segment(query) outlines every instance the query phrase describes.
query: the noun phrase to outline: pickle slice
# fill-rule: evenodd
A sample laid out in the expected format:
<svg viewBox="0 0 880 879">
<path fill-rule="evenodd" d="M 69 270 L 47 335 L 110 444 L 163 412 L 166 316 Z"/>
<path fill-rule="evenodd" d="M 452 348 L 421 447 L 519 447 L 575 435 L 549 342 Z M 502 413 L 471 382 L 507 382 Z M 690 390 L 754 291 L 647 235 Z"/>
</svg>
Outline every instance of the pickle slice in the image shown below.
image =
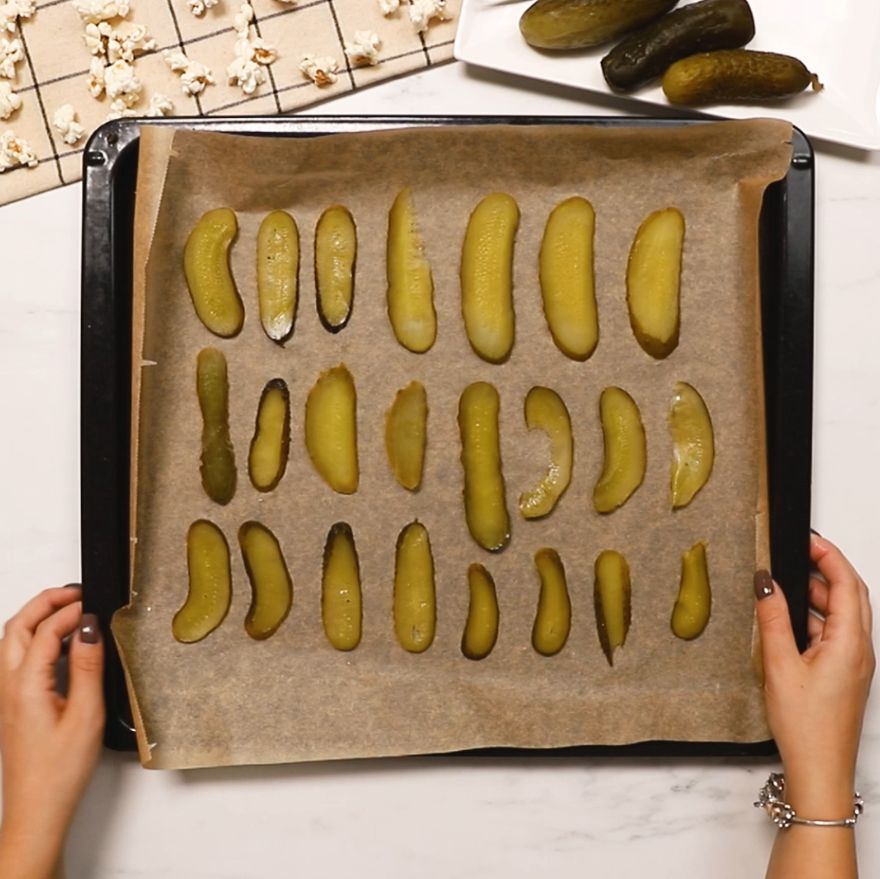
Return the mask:
<svg viewBox="0 0 880 879">
<path fill-rule="evenodd" d="M 685 231 L 684 217 L 676 208 L 668 208 L 651 213 L 640 226 L 631 249 L 627 269 L 627 301 L 632 329 L 637 340 L 643 349 L 654 358 L 664 359 L 678 346 L 680 327 L 680 286 L 682 255 Z"/>
<path fill-rule="evenodd" d="M 290 423 L 289 393 L 286 383 L 279 377 L 267 383 L 261 395 L 256 420 L 255 432 L 249 450 L 249 473 L 252 484 L 258 491 L 265 492 L 271 491 L 278 485 L 286 469 L 289 451 Z"/>
<path fill-rule="evenodd" d="M 203 420 L 201 460 L 201 477 L 204 490 L 211 499 L 222 505 L 229 503 L 235 493 L 237 476 L 234 453 L 229 430 L 229 388 L 226 359 L 222 352 L 213 348 L 206 348 L 199 352 L 197 359 L 197 393 Z"/>
<path fill-rule="evenodd" d="M 315 238 L 315 272 L 317 311 L 322 324 L 329 332 L 336 333 L 345 327 L 350 319 L 354 300 L 355 265 L 357 250 L 357 237 L 356 228 L 352 215 L 345 206 L 335 205 L 323 212 L 316 227 Z"/>
<path fill-rule="evenodd" d="M 539 653 L 545 656 L 553 656 L 562 650 L 569 636 L 571 623 L 571 606 L 564 567 L 557 551 L 544 547 L 535 554 L 535 563 L 541 582 L 538 607 L 533 627 L 532 638 L 533 647 Z"/>
<path fill-rule="evenodd" d="M 227 614 L 231 603 L 232 585 L 228 544 L 221 530 L 208 520 L 198 520 L 189 527 L 187 535 L 187 561 L 189 584 L 187 599 L 172 620 L 172 632 L 175 639 L 182 643 L 193 643 L 203 639 L 220 626 Z"/>
<path fill-rule="evenodd" d="M 613 656 L 616 649 L 624 645 L 631 622 L 631 586 L 629 566 L 623 555 L 613 550 L 606 550 L 598 556 L 595 563 L 594 602 L 599 640 L 609 665 L 613 667 Z"/>
<path fill-rule="evenodd" d="M 359 561 L 351 526 L 344 522 L 337 522 L 330 529 L 325 545 L 323 560 L 322 587 L 322 621 L 326 636 L 334 648 L 341 651 L 349 651 L 355 649 L 361 641 L 362 619 L 362 600 Z"/>
<path fill-rule="evenodd" d="M 678 509 L 687 506 L 708 481 L 714 465 L 714 434 L 710 415 L 702 396 L 690 385 L 680 381 L 676 386 L 669 415 L 669 421 L 673 442 L 673 463 L 671 479 L 672 507 Z"/>
<path fill-rule="evenodd" d="M 298 299 L 299 247 L 299 234 L 295 220 L 284 210 L 271 211 L 263 220 L 257 233 L 257 287 L 261 325 L 268 338 L 280 345 L 289 338 L 293 331 Z"/>
<path fill-rule="evenodd" d="M 353 378 L 344 363 L 322 373 L 308 395 L 305 414 L 305 438 L 307 449 L 315 469 L 334 491 L 344 494 L 351 494 L 357 491 L 359 479 L 356 412 L 356 391 Z"/>
<path fill-rule="evenodd" d="M 537 386 L 529 391 L 525 404 L 525 420 L 529 430 L 541 430 L 547 435 L 551 443 L 549 464 L 546 474 L 534 488 L 520 496 L 519 509 L 525 519 L 535 519 L 550 515 L 570 483 L 573 461 L 573 437 L 570 417 L 564 402 L 556 392 L 548 388 Z"/>
<path fill-rule="evenodd" d="M 682 555 L 680 587 L 671 618 L 671 627 L 674 634 L 684 640 L 693 640 L 702 634 L 710 619 L 712 599 L 705 543 L 700 541 Z"/>
<path fill-rule="evenodd" d="M 412 653 L 422 653 L 430 647 L 434 638 L 436 623 L 434 564 L 428 532 L 420 522 L 414 521 L 402 530 L 397 540 L 393 600 L 393 613 L 396 636 L 402 647 Z"/>
<path fill-rule="evenodd" d="M 466 519 L 471 535 L 480 546 L 490 551 L 501 551 L 510 540 L 510 522 L 506 504 L 505 486 L 502 468 L 498 419 L 500 403 L 498 393 L 494 386 L 483 381 L 468 385 L 460 397 L 458 418 L 462 447 L 461 457 L 464 473 L 464 500 Z"/>
<path fill-rule="evenodd" d="M 188 237 L 184 250 L 184 273 L 195 311 L 203 324 L 210 332 L 225 338 L 237 335 L 243 326 L 244 318 L 244 309 L 233 278 L 229 262 L 230 248 L 238 233 L 238 226 L 235 212 L 228 208 L 219 208 L 205 213 L 199 220 Z"/>
<path fill-rule="evenodd" d="M 387 300 L 389 319 L 396 338 L 403 347 L 414 353 L 424 353 L 432 347 L 436 338 L 437 322 L 433 299 L 433 279 L 430 265 L 425 255 L 424 241 L 418 231 L 411 190 L 406 187 L 398 194 L 390 210 L 387 245 L 387 273 L 388 281 Z"/>
<path fill-rule="evenodd" d="M 604 390 L 600 398 L 600 419 L 602 424 L 604 441 L 604 460 L 602 473 L 595 487 L 593 496 L 595 509 L 601 513 L 609 513 L 623 505 L 643 482 L 646 466 L 646 437 L 639 410 L 633 399 L 621 388 L 611 387 Z"/>
<path fill-rule="evenodd" d="M 423 474 L 426 439 L 428 408 L 425 388 L 420 382 L 414 381 L 398 392 L 392 405 L 386 415 L 385 443 L 388 460 L 395 477 L 401 486 L 411 491 L 417 491 L 421 484 Z"/>
<path fill-rule="evenodd" d="M 491 363 L 502 363 L 508 358 L 514 344 L 515 322 L 513 299 L 513 258 L 515 238 L 520 216 L 518 205 L 512 197 L 503 193 L 493 193 L 482 200 L 473 211 L 468 223 L 462 253 L 460 273 L 463 317 L 468 338 L 473 350 L 483 359 Z"/>
<path fill-rule="evenodd" d="M 546 224 L 539 257 L 540 279 L 544 313 L 555 344 L 569 358 L 580 361 L 588 359 L 596 348 L 599 336 L 598 315 L 595 294 L 593 248 L 595 213 L 589 201 L 579 197 L 572 197 L 558 204 L 551 213 Z"/>
<path fill-rule="evenodd" d="M 264 640 L 274 634 L 289 614 L 292 602 L 292 582 L 278 540 L 270 530 L 259 522 L 250 521 L 243 524 L 239 530 L 238 537 L 245 567 L 252 589 L 252 598 L 245 622 L 245 630 L 253 639 Z"/>
<path fill-rule="evenodd" d="M 499 612 L 495 584 L 492 577 L 485 567 L 479 564 L 471 564 L 468 570 L 468 578 L 470 598 L 467 620 L 462 639 L 461 650 L 468 659 L 477 660 L 485 658 L 493 649 L 497 639 L 499 620 Z"/>
</svg>

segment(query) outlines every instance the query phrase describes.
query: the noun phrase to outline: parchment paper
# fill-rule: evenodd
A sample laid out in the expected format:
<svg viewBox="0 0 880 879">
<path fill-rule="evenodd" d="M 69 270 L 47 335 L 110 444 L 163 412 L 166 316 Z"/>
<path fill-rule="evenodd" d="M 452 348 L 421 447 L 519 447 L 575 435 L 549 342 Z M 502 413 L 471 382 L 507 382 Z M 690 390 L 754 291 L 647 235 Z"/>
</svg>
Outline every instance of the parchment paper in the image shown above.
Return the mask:
<svg viewBox="0 0 880 879">
<path fill-rule="evenodd" d="M 135 703 L 141 759 L 149 767 L 188 767 L 436 752 L 487 746 L 545 747 L 658 739 L 756 741 L 768 736 L 753 660 L 753 571 L 768 563 L 758 300 L 757 224 L 764 187 L 785 174 L 790 160 L 789 125 L 758 121 L 657 129 L 566 126 L 455 127 L 292 140 L 142 129 L 138 187 L 135 266 L 134 412 L 135 422 L 132 603 L 112 623 Z M 479 198 L 498 189 L 516 197 L 522 213 L 515 254 L 516 346 L 504 366 L 485 364 L 470 350 L 461 318 L 458 266 L 467 217 Z M 596 210 L 596 286 L 600 317 L 600 345 L 587 363 L 572 362 L 557 350 L 543 321 L 536 258 L 548 212 L 561 200 L 576 193 L 590 199 Z M 686 217 L 679 348 L 663 362 L 648 357 L 632 336 L 625 301 L 625 267 L 634 232 L 650 210 L 676 205 Z M 487 554 L 470 539 L 463 515 L 457 405 L 463 387 L 478 379 L 494 382 L 501 395 L 502 456 L 514 537 L 502 554 Z M 385 247 L 388 209 L 398 190 L 410 185 L 434 274 L 439 337 L 428 354 L 413 355 L 397 345 L 386 316 Z M 231 263 L 248 314 L 240 337 L 220 341 L 203 328 L 193 310 L 182 273 L 182 244 L 201 213 L 218 205 L 235 208 L 241 224 Z M 356 378 L 361 480 L 357 495 L 337 496 L 314 472 L 303 443 L 304 400 L 319 372 L 344 361 Z M 234 597 L 226 622 L 201 643 L 181 645 L 171 635 L 171 619 L 187 595 L 185 531 L 200 516 L 221 526 L 231 546 Z M 256 230 L 266 211 L 284 207 L 296 217 L 301 235 L 301 293 L 294 335 L 284 349 L 267 340 L 258 323 L 254 259 Z M 640 406 L 649 444 L 645 483 L 621 509 L 605 517 L 594 512 L 590 493 L 603 464 L 598 395 L 612 383 L 628 390 Z M 207 344 L 222 348 L 230 365 L 232 435 L 239 471 L 237 496 L 224 508 L 207 499 L 199 480 L 200 418 L 195 389 L 195 355 Z M 391 611 L 394 553 L 398 532 L 416 517 L 428 527 L 436 566 L 438 631 L 432 648 L 420 655 L 407 654 L 394 639 Z M 331 203 L 347 204 L 356 220 L 359 239 L 355 310 L 349 326 L 335 337 L 322 328 L 315 313 L 312 248 L 316 219 Z M 543 475 L 549 443 L 525 428 L 522 403 L 536 383 L 557 389 L 570 409 L 575 433 L 575 467 L 571 486 L 550 518 L 526 523 L 515 508 L 519 494 Z M 293 609 L 280 630 L 265 643 L 249 639 L 243 624 L 251 594 L 236 540 L 238 526 L 255 517 L 277 534 L 294 581 Z M 669 493 L 671 443 L 666 416 L 677 380 L 689 381 L 702 393 L 713 417 L 717 456 L 712 479 L 688 508 L 672 514 Z M 329 526 L 342 519 L 352 525 L 360 557 L 364 611 L 362 644 L 351 653 L 336 652 L 324 637 L 320 614 L 321 557 Z M 396 391 L 414 378 L 425 383 L 430 404 L 424 487 L 413 495 L 393 482 L 383 446 L 384 417 Z M 277 491 L 261 496 L 248 484 L 246 459 L 261 389 L 275 376 L 286 379 L 292 396 L 291 457 Z M 621 550 L 629 560 L 633 585 L 631 630 L 610 669 L 598 642 L 593 605 L 593 560 L 606 547 Z M 532 557 L 543 545 L 557 548 L 565 565 L 572 602 L 572 631 L 565 649 L 552 659 L 538 656 L 530 642 L 539 584 Z M 707 541 L 713 596 L 712 618 L 701 638 L 683 643 L 669 630 L 683 552 L 699 539 Z M 501 613 L 499 640 L 490 656 L 478 663 L 464 658 L 459 647 L 468 606 L 467 566 L 478 560 L 495 576 Z"/>
</svg>

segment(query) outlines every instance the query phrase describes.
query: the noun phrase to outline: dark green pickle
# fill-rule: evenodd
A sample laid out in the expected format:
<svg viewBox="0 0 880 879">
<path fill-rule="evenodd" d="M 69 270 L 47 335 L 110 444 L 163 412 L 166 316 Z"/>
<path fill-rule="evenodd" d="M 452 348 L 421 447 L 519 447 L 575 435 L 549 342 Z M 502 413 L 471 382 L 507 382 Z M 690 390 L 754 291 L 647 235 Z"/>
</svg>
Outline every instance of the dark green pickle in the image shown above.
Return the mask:
<svg viewBox="0 0 880 879">
<path fill-rule="evenodd" d="M 199 352 L 197 360 L 197 395 L 203 419 L 201 465 L 201 475 L 203 487 L 207 495 L 218 504 L 225 505 L 231 500 L 235 493 L 237 477 L 234 454 L 229 428 L 229 388 L 226 359 L 222 352 L 213 348 L 206 348 Z"/>
<path fill-rule="evenodd" d="M 776 100 L 796 95 L 812 85 L 814 92 L 823 89 L 816 74 L 810 72 L 802 62 L 791 56 L 780 54 L 739 49 L 698 54 L 675 62 L 664 74 L 662 82 L 663 91 L 671 103 L 688 106 L 695 106 L 716 103 L 728 103 Z"/>
<path fill-rule="evenodd" d="M 677 0 L 537 0 L 522 15 L 519 23 L 521 32 L 527 43 L 536 48 L 564 50 L 586 48 L 609 42 L 645 25 L 667 12 L 674 6 Z"/>
<path fill-rule="evenodd" d="M 755 36 L 755 23 L 748 0 L 703 0 L 671 12 L 643 29 L 628 36 L 602 59 L 602 71 L 610 88 L 620 91 L 629 91 L 661 75 L 674 62 L 700 52 L 739 48 L 745 45 Z"/>
</svg>

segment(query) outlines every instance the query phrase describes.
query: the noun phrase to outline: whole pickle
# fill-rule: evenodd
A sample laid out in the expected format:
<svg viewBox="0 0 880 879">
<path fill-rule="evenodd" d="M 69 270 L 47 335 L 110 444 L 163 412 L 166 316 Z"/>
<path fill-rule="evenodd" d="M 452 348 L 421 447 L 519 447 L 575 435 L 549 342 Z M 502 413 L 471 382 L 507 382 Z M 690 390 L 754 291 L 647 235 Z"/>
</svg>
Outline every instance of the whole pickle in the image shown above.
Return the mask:
<svg viewBox="0 0 880 879">
<path fill-rule="evenodd" d="M 674 62 L 700 52 L 743 47 L 754 37 L 755 27 L 752 12 L 747 0 L 703 0 L 671 12 L 643 29 L 628 36 L 605 56 L 601 61 L 604 77 L 611 88 L 621 91 L 631 90 L 660 75 Z"/>
<path fill-rule="evenodd" d="M 811 85 L 816 92 L 823 89 L 817 75 L 809 71 L 802 62 L 791 56 L 774 53 L 736 49 L 698 54 L 673 63 L 663 76 L 662 85 L 665 95 L 671 103 L 690 106 L 714 103 L 726 103 L 780 99 L 800 93 Z"/>
<path fill-rule="evenodd" d="M 611 41 L 652 21 L 670 10 L 678 0 L 537 0 L 520 17 L 520 30 L 527 43 L 536 48 L 565 50 L 590 47 Z"/>
</svg>

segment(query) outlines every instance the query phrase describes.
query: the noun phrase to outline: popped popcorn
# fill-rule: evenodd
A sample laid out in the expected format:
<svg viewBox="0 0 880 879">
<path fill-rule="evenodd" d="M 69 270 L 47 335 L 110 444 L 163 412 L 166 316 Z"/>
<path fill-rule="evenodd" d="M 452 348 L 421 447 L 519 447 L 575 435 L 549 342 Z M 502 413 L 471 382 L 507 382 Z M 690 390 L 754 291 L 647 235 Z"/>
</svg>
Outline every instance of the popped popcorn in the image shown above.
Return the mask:
<svg viewBox="0 0 880 879">
<path fill-rule="evenodd" d="M 148 108 L 143 115 L 149 117 L 162 117 L 173 114 L 174 105 L 171 99 L 166 95 L 159 93 L 154 93 L 150 99 Z"/>
<path fill-rule="evenodd" d="M 259 85 L 266 81 L 266 75 L 263 67 L 255 61 L 242 56 L 238 55 L 227 67 L 228 84 L 239 86 L 244 94 L 249 95 L 253 93 Z"/>
<path fill-rule="evenodd" d="M 16 69 L 15 65 L 23 60 L 24 56 L 23 46 L 19 39 L 8 40 L 4 38 L 0 38 L 0 78 L 13 79 L 16 77 Z"/>
<path fill-rule="evenodd" d="M 6 130 L 0 137 L 0 173 L 21 166 L 26 166 L 32 168 L 37 167 L 39 163 L 35 152 L 25 140 L 16 136 L 12 130 Z"/>
<path fill-rule="evenodd" d="M 356 66 L 366 66 L 375 65 L 378 60 L 378 50 L 381 46 L 381 39 L 377 33 L 369 31 L 355 31 L 351 42 L 345 42 L 345 53 L 351 63 Z"/>
<path fill-rule="evenodd" d="M 156 41 L 149 37 L 145 26 L 136 23 L 130 32 L 115 31 L 107 21 L 87 24 L 84 34 L 84 41 L 91 54 L 98 57 L 105 57 L 110 64 L 123 60 L 131 64 L 137 55 L 156 50 L 157 46 Z"/>
<path fill-rule="evenodd" d="M 79 122 L 77 118 L 77 114 L 73 106 L 69 104 L 64 104 L 55 111 L 52 120 L 52 124 L 55 129 L 61 136 L 64 143 L 70 145 L 74 145 L 85 136 L 85 129 Z"/>
<path fill-rule="evenodd" d="M 7 120 L 22 106 L 22 100 L 20 96 L 12 91 L 12 85 L 6 82 L 0 82 L 0 120 Z"/>
<path fill-rule="evenodd" d="M 84 22 L 91 23 L 97 23 L 127 16 L 130 10 L 130 0 L 77 0 L 74 5 L 76 11 Z"/>
<path fill-rule="evenodd" d="M 335 83 L 338 79 L 337 72 L 339 68 L 336 60 L 331 56 L 317 57 L 305 54 L 299 68 L 304 76 L 311 80 L 319 87 L 324 87 Z"/>
<path fill-rule="evenodd" d="M 106 117 L 108 121 L 123 118 L 133 118 L 140 115 L 136 110 L 132 109 L 122 100 L 117 98 L 111 102 L 109 111 Z"/>
<path fill-rule="evenodd" d="M 90 67 L 88 77 L 88 90 L 93 98 L 98 99 L 104 94 L 105 86 L 105 66 L 101 58 L 95 56 L 90 63 Z"/>
<path fill-rule="evenodd" d="M 18 19 L 27 19 L 34 15 L 36 5 L 36 0 L 5 0 L 5 2 L 0 2 L 0 31 L 5 30 L 11 33 L 15 33 L 17 26 Z"/>
<path fill-rule="evenodd" d="M 380 9 L 383 15 L 387 17 L 395 13 L 398 9 L 400 4 L 400 0 L 378 0 Z"/>
<path fill-rule="evenodd" d="M 137 77 L 131 64 L 121 59 L 104 68 L 104 88 L 108 97 L 114 100 L 118 99 L 128 107 L 132 107 L 139 101 L 143 87 L 141 82 Z"/>
<path fill-rule="evenodd" d="M 446 0 L 411 0 L 409 7 L 409 13 L 410 19 L 416 31 L 423 34 L 428 28 L 431 21 L 436 20 L 440 21 L 449 20 L 451 16 L 446 8 Z"/>
<path fill-rule="evenodd" d="M 251 31 L 251 26 L 254 16 L 253 8 L 248 1 L 240 5 L 240 10 L 234 17 L 233 24 L 237 37 L 234 47 L 235 58 L 227 67 L 227 77 L 230 85 L 238 85 L 246 95 L 253 93 L 259 85 L 266 81 L 266 74 L 260 65 L 269 65 L 277 59 L 277 49 Z"/>
<path fill-rule="evenodd" d="M 188 96 L 193 96 L 202 93 L 206 86 L 215 82 L 212 72 L 206 65 L 188 58 L 181 50 L 166 50 L 163 54 L 164 59 L 171 70 L 180 74 L 182 91 Z"/>
<path fill-rule="evenodd" d="M 204 15 L 207 10 L 218 5 L 219 0 L 188 0 L 188 5 L 193 15 L 200 17 Z"/>
</svg>

